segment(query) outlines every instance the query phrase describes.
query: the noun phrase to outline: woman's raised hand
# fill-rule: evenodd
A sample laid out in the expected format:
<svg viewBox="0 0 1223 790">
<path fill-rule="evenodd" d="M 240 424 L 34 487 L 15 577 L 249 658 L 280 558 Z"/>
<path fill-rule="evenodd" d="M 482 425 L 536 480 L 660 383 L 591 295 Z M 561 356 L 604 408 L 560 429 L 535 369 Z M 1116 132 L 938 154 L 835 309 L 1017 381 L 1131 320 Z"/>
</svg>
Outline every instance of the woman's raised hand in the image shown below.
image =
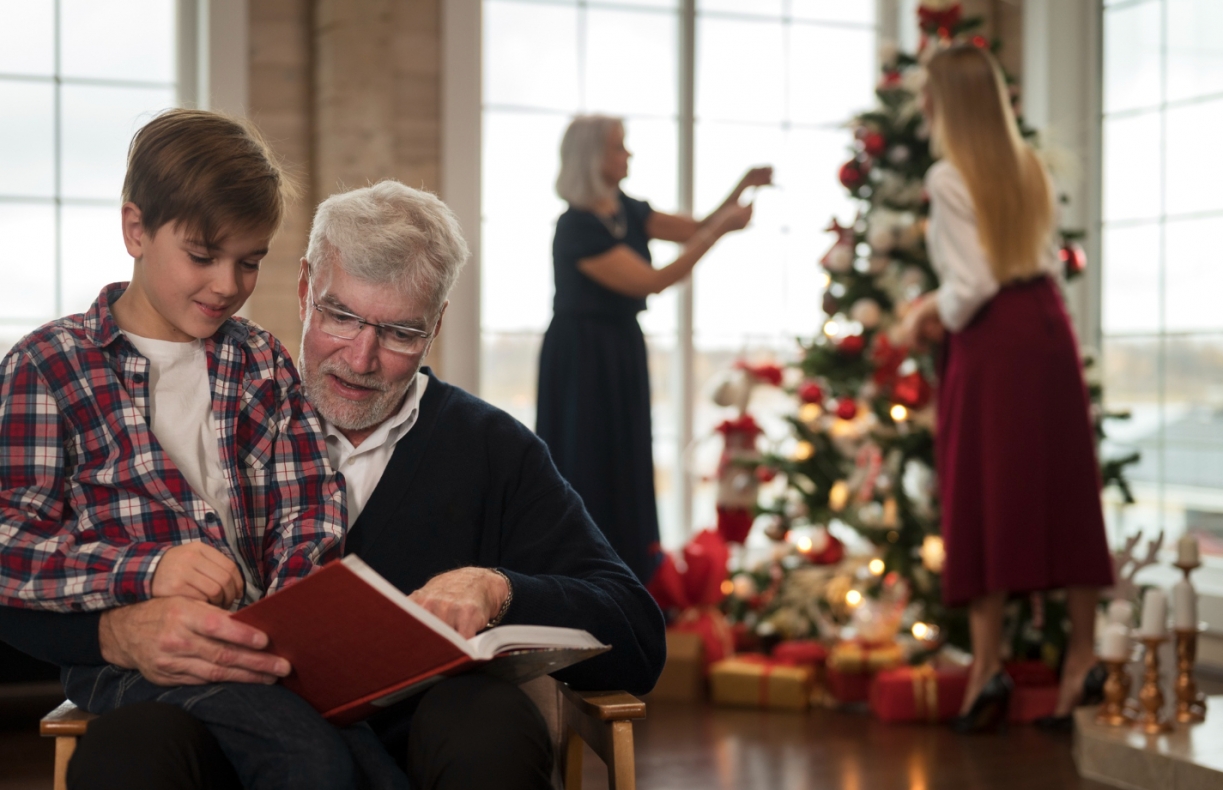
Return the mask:
<svg viewBox="0 0 1223 790">
<path fill-rule="evenodd" d="M 740 230 L 746 227 L 752 218 L 753 210 L 752 204 L 741 205 L 735 202 L 725 206 L 717 213 L 717 226 L 721 234 Z"/>
<path fill-rule="evenodd" d="M 759 187 L 772 185 L 773 173 L 773 169 L 771 165 L 752 168 L 746 172 L 739 183 L 738 192 L 750 187 Z"/>
</svg>

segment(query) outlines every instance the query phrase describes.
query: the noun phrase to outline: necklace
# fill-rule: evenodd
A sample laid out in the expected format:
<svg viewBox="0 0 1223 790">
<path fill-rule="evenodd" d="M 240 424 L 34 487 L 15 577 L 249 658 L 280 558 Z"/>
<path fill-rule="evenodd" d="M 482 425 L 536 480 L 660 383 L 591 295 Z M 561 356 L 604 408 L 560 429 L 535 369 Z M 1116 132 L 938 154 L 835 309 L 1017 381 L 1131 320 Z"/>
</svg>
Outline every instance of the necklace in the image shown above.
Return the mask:
<svg viewBox="0 0 1223 790">
<path fill-rule="evenodd" d="M 618 204 L 617 212 L 613 216 L 609 217 L 602 214 L 596 213 L 596 215 L 612 236 L 618 240 L 625 238 L 627 231 L 627 217 L 622 204 Z"/>
</svg>

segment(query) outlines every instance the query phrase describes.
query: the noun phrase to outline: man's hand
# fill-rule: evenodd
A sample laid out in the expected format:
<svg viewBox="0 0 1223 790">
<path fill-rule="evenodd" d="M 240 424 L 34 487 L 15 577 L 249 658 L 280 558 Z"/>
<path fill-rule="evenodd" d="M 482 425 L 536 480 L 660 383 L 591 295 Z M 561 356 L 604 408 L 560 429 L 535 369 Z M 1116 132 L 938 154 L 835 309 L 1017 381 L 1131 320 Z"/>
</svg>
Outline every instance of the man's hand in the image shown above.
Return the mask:
<svg viewBox="0 0 1223 790">
<path fill-rule="evenodd" d="M 99 638 L 103 659 L 122 668 L 138 669 L 146 679 L 158 685 L 192 685 L 215 682 L 273 683 L 291 672 L 290 662 L 263 651 L 269 641 L 263 632 L 232 619 L 227 612 L 205 603 L 180 597 L 157 598 L 107 611 L 100 617 Z"/>
<path fill-rule="evenodd" d="M 434 577 L 420 589 L 411 594 L 410 598 L 451 626 L 465 638 L 470 638 L 483 629 L 498 612 L 510 592 L 508 585 L 502 576 L 486 568 L 466 567 L 447 572 Z"/>
<path fill-rule="evenodd" d="M 213 547 L 196 541 L 175 546 L 167 551 L 160 560 L 154 573 L 152 591 L 153 597 L 166 597 L 179 596 L 207 602 L 225 609 L 229 608 L 235 600 L 240 599 L 244 592 L 244 582 L 241 572 L 232 560 Z"/>
</svg>

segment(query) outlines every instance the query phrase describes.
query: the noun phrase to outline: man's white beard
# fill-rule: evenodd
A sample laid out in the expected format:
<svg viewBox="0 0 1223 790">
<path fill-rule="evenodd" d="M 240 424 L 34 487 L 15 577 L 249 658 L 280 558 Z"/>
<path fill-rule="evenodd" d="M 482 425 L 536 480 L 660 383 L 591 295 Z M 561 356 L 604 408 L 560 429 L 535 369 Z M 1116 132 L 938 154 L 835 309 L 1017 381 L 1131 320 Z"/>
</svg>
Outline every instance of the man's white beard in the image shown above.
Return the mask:
<svg viewBox="0 0 1223 790">
<path fill-rule="evenodd" d="M 318 412 L 333 425 L 341 430 L 360 431 L 374 427 L 392 416 L 400 407 L 417 371 L 405 379 L 400 386 L 390 388 L 376 375 L 358 374 L 336 360 L 327 360 L 314 368 L 309 364 L 303 347 L 301 356 L 302 364 L 303 388 L 306 397 Z M 370 402 L 356 403 L 341 398 L 330 391 L 324 379 L 325 375 L 335 375 L 349 383 L 375 390 L 378 394 Z"/>
</svg>

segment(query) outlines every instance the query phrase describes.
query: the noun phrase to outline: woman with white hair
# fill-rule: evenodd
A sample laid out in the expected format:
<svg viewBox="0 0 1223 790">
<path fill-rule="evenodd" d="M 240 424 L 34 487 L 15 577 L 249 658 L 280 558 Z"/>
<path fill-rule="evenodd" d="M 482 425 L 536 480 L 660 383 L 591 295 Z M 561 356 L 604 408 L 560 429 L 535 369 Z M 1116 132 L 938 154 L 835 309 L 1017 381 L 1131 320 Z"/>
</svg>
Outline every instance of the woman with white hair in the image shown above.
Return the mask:
<svg viewBox="0 0 1223 790">
<path fill-rule="evenodd" d="M 738 204 L 744 189 L 771 184 L 772 168 L 752 168 L 717 210 L 704 220 L 654 211 L 647 202 L 627 197 L 618 187 L 629 171 L 623 121 L 599 115 L 574 118 L 563 137 L 557 191 L 570 207 L 558 220 L 553 245 L 555 283 L 554 316 L 541 348 L 536 431 L 548 445 L 558 469 L 581 496 L 590 515 L 625 562 L 646 583 L 656 568 L 659 533 L 655 498 L 648 368 L 645 342 L 636 317 L 646 306 L 645 298 L 682 281 L 722 235 L 744 228 L 752 216 L 752 206 Z M 671 264 L 653 269 L 648 240 L 661 239 L 684 244 L 682 252 Z"/>
</svg>

